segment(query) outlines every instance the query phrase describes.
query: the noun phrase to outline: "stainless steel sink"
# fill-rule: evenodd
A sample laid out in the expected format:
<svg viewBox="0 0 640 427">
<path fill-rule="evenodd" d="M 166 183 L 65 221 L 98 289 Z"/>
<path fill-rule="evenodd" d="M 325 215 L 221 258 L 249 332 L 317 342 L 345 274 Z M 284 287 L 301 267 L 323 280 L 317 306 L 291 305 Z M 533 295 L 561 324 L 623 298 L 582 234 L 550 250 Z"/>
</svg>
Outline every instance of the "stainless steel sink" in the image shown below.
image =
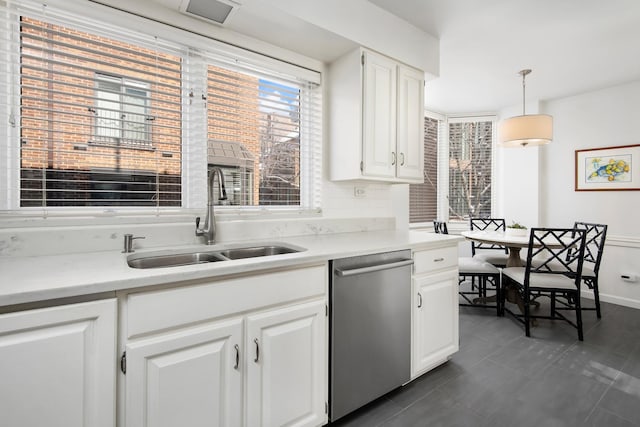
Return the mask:
<svg viewBox="0 0 640 427">
<path fill-rule="evenodd" d="M 276 255 L 299 252 L 299 250 L 287 246 L 271 245 L 261 246 L 235 248 L 225 250 L 218 252 L 223 256 L 231 260 Z"/>
<path fill-rule="evenodd" d="M 214 250 L 197 250 L 186 252 L 182 251 L 178 252 L 165 251 L 135 254 L 127 257 L 127 262 L 130 267 L 142 269 L 180 266 L 224 261 L 278 255 L 300 252 L 307 249 L 290 245 L 280 244 L 267 244 L 263 245 L 240 246 L 236 245 L 230 246 L 222 246 Z"/>
<path fill-rule="evenodd" d="M 133 268 L 142 268 L 140 269 L 153 268 L 170 267 L 206 263 L 222 261 L 227 259 L 222 257 L 216 252 L 193 252 L 191 253 L 167 254 L 159 255 L 151 253 L 152 254 L 140 254 L 132 255 L 127 258 L 128 265 Z"/>
</svg>

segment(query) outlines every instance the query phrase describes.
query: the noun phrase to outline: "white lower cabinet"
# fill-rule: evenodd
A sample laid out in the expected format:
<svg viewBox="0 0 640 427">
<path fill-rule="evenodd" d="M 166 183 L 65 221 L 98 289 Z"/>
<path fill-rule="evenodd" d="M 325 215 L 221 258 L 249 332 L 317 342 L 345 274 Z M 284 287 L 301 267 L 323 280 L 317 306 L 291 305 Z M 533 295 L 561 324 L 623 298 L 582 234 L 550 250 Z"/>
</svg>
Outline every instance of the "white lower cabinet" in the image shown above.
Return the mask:
<svg viewBox="0 0 640 427">
<path fill-rule="evenodd" d="M 327 423 L 327 327 L 326 304 L 327 269 L 325 265 L 244 277 L 197 285 L 127 295 L 123 304 L 122 317 L 126 372 L 122 374 L 123 392 L 121 419 L 126 427 L 226 426 L 231 427 L 317 427 Z"/>
<path fill-rule="evenodd" d="M 23 311 L 0 315 L 0 425 L 15 427 L 45 426 L 50 427 L 115 427 L 115 419 L 116 309 L 116 299 L 104 300 Z"/>
<path fill-rule="evenodd" d="M 152 339 L 136 341 L 126 346 L 126 426 L 131 427 L 135 426 L 164 427 L 187 426 L 240 426 L 242 422 L 242 368 L 240 358 L 240 347 L 242 343 L 242 318 L 236 318 L 226 321 L 217 322 L 172 333 L 168 333 Z"/>
<path fill-rule="evenodd" d="M 325 301 L 315 301 L 305 304 L 301 304 L 248 316 L 247 321 L 247 339 L 246 346 L 248 350 L 247 389 L 247 426 L 264 427 L 293 426 L 301 427 L 322 425 L 326 420 L 325 394 L 327 349 L 325 345 L 326 333 Z"/>
<path fill-rule="evenodd" d="M 448 249 L 425 251 L 421 253 L 414 253 L 415 269 L 418 274 L 414 274 L 413 285 L 412 369 L 412 379 L 446 361 L 448 357 L 459 350 L 459 326 L 457 254 L 457 248 Z"/>
</svg>

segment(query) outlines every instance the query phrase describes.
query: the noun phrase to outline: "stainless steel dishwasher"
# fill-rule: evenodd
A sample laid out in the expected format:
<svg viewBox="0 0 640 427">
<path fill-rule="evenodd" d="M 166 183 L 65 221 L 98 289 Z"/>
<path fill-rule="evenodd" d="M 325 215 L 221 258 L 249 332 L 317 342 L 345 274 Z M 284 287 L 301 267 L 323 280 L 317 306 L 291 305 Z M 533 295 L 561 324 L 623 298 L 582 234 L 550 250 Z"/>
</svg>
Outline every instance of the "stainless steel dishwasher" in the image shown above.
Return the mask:
<svg viewBox="0 0 640 427">
<path fill-rule="evenodd" d="M 330 308 L 330 420 L 334 421 L 409 381 L 411 352 L 410 342 L 411 322 L 411 267 L 413 263 L 410 250 L 404 250 L 356 257 L 331 260 Z"/>
</svg>

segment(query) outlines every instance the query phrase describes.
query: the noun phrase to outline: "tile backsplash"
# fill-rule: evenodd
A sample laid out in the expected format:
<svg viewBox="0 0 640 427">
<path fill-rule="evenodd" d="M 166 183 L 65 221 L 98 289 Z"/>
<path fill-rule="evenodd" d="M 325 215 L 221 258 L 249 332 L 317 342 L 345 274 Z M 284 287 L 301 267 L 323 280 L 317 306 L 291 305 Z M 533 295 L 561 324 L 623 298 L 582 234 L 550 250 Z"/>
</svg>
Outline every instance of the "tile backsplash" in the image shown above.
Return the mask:
<svg viewBox="0 0 640 427">
<path fill-rule="evenodd" d="M 203 243 L 194 233 L 195 226 L 193 221 L 148 224 L 142 223 L 100 225 L 24 227 L 0 228 L 0 256 L 31 256 L 114 250 L 123 250 L 123 235 L 128 233 L 146 238 L 134 241 L 134 248 L 141 249 Z M 218 229 L 217 241 L 221 243 L 265 239 L 281 240 L 289 236 L 310 235 L 395 229 L 395 219 L 391 217 L 352 218 L 318 217 L 316 218 L 295 218 L 259 220 L 242 220 L 220 221 L 217 225 Z"/>
</svg>

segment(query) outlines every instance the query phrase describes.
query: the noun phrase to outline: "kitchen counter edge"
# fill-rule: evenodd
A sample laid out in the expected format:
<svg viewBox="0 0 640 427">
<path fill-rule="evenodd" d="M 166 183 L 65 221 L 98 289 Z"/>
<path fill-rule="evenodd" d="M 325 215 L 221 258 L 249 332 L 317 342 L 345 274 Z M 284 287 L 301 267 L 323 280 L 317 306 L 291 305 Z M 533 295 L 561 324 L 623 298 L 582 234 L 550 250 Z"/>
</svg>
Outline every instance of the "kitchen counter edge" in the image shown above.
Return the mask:
<svg viewBox="0 0 640 427">
<path fill-rule="evenodd" d="M 135 269 L 128 266 L 126 260 L 129 254 L 113 251 L 40 256 L 0 257 L 0 270 L 2 274 L 0 285 L 0 307 L 6 307 L 46 301 L 113 293 L 119 291 L 171 284 L 181 285 L 209 279 L 216 280 L 228 276 L 323 263 L 328 260 L 403 249 L 424 250 L 450 246 L 465 239 L 459 236 L 441 235 L 424 231 L 389 231 L 381 231 L 311 235 L 258 240 L 244 243 L 255 244 L 281 242 L 303 247 L 306 251 L 290 254 L 175 267 L 150 269 Z M 182 246 L 171 247 L 161 247 L 136 251 L 139 254 L 167 249 L 212 248 L 204 245 Z M 224 242 L 223 245 L 239 242 Z"/>
</svg>

